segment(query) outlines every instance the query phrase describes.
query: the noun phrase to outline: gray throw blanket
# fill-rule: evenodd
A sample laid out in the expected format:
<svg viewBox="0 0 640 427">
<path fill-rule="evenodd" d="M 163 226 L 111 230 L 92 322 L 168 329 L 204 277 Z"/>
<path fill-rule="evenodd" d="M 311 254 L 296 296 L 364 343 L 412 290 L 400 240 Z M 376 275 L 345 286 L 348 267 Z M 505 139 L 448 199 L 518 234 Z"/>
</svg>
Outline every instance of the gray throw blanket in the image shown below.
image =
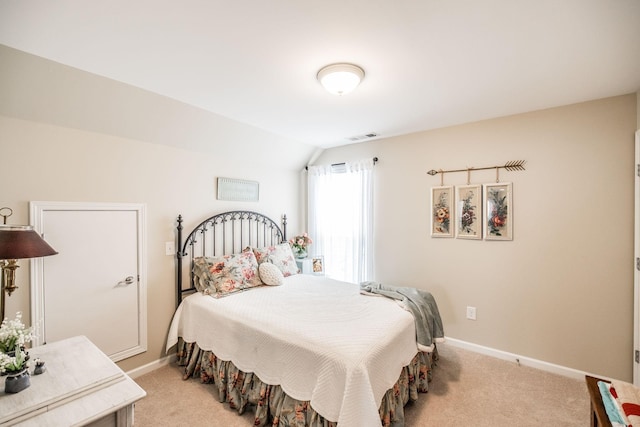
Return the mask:
<svg viewBox="0 0 640 427">
<path fill-rule="evenodd" d="M 362 282 L 360 285 L 360 293 L 366 295 L 377 295 L 387 297 L 401 302 L 404 309 L 412 313 L 415 321 L 416 337 L 418 348 L 422 351 L 432 351 L 434 347 L 434 343 L 444 341 L 444 333 L 441 319 L 436 302 L 431 293 L 413 288 L 407 287 L 400 287 L 385 285 L 375 282 Z"/>
</svg>

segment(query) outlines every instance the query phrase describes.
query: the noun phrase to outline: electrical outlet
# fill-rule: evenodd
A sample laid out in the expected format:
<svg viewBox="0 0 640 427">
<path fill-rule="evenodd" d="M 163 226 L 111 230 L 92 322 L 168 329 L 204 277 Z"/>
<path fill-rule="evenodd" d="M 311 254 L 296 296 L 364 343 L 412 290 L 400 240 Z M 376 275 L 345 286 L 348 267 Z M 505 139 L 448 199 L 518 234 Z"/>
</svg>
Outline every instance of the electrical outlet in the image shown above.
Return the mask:
<svg viewBox="0 0 640 427">
<path fill-rule="evenodd" d="M 165 253 L 167 256 L 174 255 L 175 255 L 175 246 L 174 242 L 165 242 Z"/>
<path fill-rule="evenodd" d="M 470 320 L 476 320 L 476 307 L 467 306 L 466 311 L 466 318 Z"/>
</svg>

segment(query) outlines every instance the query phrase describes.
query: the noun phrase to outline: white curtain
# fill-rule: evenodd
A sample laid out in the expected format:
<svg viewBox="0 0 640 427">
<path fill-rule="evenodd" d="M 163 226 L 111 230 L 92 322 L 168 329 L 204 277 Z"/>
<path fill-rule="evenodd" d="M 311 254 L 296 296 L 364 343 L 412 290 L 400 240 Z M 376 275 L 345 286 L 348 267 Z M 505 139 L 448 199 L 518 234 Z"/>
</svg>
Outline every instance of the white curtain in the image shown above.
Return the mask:
<svg viewBox="0 0 640 427">
<path fill-rule="evenodd" d="M 373 279 L 373 173 L 374 161 L 370 159 L 331 166 L 309 166 L 308 171 L 309 220 L 309 233 L 315 241 L 310 248 L 313 254 L 324 256 L 325 275 L 336 279 L 357 283 Z"/>
</svg>

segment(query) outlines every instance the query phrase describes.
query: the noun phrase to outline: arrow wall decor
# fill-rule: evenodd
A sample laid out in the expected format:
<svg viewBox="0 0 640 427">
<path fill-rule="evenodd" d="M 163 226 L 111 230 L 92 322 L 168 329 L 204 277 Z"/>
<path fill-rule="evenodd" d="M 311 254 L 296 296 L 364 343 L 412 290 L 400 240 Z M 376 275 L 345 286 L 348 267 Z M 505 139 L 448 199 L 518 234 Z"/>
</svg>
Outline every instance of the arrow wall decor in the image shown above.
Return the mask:
<svg viewBox="0 0 640 427">
<path fill-rule="evenodd" d="M 441 185 L 443 185 L 443 178 L 444 174 L 448 173 L 463 172 L 467 172 L 467 185 L 470 181 L 470 174 L 472 171 L 483 170 L 496 169 L 496 182 L 499 182 L 499 169 L 504 169 L 508 171 L 520 171 L 525 170 L 524 166 L 526 162 L 525 160 L 515 160 L 513 161 L 509 161 L 502 165 L 483 167 L 475 168 L 477 167 L 469 167 L 465 169 L 447 170 L 431 170 L 426 173 L 433 176 L 440 174 L 441 178 Z"/>
</svg>

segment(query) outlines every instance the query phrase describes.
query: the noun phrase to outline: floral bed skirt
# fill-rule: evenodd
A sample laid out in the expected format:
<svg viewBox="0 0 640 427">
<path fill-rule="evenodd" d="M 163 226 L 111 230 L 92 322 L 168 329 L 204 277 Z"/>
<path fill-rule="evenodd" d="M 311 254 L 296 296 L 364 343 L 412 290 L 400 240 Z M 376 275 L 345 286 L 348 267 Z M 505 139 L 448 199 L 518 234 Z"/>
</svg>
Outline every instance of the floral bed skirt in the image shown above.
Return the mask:
<svg viewBox="0 0 640 427">
<path fill-rule="evenodd" d="M 255 374 L 242 372 L 232 362 L 219 360 L 212 352 L 200 350 L 196 343 L 187 343 L 179 338 L 177 354 L 179 366 L 185 366 L 183 379 L 199 377 L 203 383 L 210 383 L 217 387 L 219 402 L 226 402 L 241 415 L 248 407 L 255 408 L 255 426 L 312 427 L 336 427 L 337 423 L 325 419 L 314 410 L 307 401 L 300 401 L 287 396 L 279 385 L 270 385 L 263 383 Z M 427 393 L 432 374 L 432 365 L 438 358 L 437 349 L 432 353 L 418 352 L 409 365 L 404 367 L 397 382 L 384 394 L 379 410 L 382 426 L 390 426 L 399 427 L 404 426 L 404 406 L 410 401 L 416 401 L 419 393 Z"/>
</svg>

